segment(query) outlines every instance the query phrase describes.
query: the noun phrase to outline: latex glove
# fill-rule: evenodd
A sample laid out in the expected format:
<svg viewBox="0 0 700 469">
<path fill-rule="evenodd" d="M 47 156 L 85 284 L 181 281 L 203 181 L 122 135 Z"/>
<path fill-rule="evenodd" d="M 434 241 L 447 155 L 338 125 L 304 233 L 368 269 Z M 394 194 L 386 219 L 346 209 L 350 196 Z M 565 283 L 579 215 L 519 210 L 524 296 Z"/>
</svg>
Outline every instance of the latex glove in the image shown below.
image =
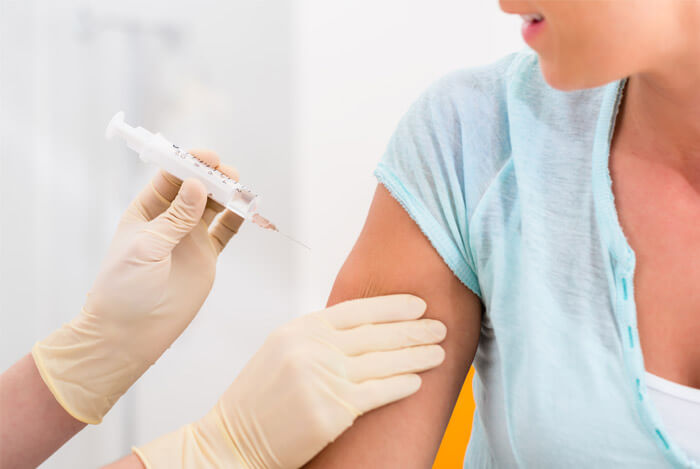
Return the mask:
<svg viewBox="0 0 700 469">
<path fill-rule="evenodd" d="M 204 186 L 197 180 L 188 180 L 180 187 L 180 181 L 162 170 L 130 205 L 122 217 L 95 282 L 79 315 L 43 340 L 35 344 L 32 354 L 41 376 L 59 403 L 75 418 L 86 423 L 97 424 L 119 398 L 159 357 L 183 331 L 197 313 L 210 291 L 214 278 L 217 255 L 237 230 L 243 220 L 226 210 L 217 218 L 223 207 L 207 198 Z M 218 155 L 208 151 L 194 151 L 196 157 L 236 179 L 236 171 L 219 163 Z"/>
<path fill-rule="evenodd" d="M 295 320 L 271 334 L 212 410 L 202 419 L 134 450 L 147 468 L 296 468 L 306 463 L 350 426 L 360 414 L 414 394 L 420 388 L 421 378 L 414 373 L 435 367 L 444 360 L 444 350 L 437 343 L 444 339 L 447 330 L 441 322 L 428 319 L 417 320 L 425 311 L 425 303 L 419 298 L 409 295 L 394 295 L 345 302 Z"/>
</svg>

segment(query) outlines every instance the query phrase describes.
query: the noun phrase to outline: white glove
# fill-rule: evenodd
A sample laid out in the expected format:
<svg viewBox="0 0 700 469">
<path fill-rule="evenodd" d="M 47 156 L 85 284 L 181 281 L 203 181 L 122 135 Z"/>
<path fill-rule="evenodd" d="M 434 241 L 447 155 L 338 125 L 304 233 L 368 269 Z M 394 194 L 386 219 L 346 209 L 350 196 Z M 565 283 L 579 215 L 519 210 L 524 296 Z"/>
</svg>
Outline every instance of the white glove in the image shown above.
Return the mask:
<svg viewBox="0 0 700 469">
<path fill-rule="evenodd" d="M 350 426 L 358 415 L 416 393 L 422 380 L 416 373 L 438 366 L 444 360 L 444 350 L 437 344 L 446 336 L 446 328 L 441 322 L 429 319 L 415 320 L 424 314 L 426 306 L 422 299 L 409 295 L 392 295 L 349 301 L 299 318 L 273 332 L 210 412 L 202 419 L 134 450 L 148 469 L 209 468 L 244 468 L 249 469 L 296 468 L 306 463 Z"/>
<path fill-rule="evenodd" d="M 197 313 L 210 291 L 214 278 L 217 255 L 238 228 L 242 220 L 228 211 L 215 218 L 224 208 L 207 199 L 205 187 L 197 180 L 189 180 L 180 186 L 180 181 L 161 171 L 130 205 L 121 220 L 96 280 L 79 315 L 33 347 L 32 354 L 42 378 L 59 403 L 75 418 L 86 423 L 98 423 L 118 399 L 160 356 L 182 332 Z M 219 164 L 219 158 L 212 152 L 200 151 L 195 154 L 206 163 L 236 177 L 235 170 Z"/>
</svg>

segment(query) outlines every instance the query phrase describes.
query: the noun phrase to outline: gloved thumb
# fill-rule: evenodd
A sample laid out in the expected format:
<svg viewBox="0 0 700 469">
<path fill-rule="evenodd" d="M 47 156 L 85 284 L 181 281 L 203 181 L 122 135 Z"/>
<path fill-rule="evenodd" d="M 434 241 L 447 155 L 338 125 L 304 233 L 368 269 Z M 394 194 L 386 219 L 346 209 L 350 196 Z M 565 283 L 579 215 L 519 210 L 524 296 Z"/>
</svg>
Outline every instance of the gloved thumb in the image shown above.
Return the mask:
<svg viewBox="0 0 700 469">
<path fill-rule="evenodd" d="M 166 257 L 174 248 L 198 223 L 202 217 L 207 201 L 207 194 L 204 185 L 196 179 L 187 179 L 182 184 L 176 197 L 167 209 L 149 223 L 144 231 L 154 235 L 155 246 L 153 254 L 158 258 Z"/>
</svg>

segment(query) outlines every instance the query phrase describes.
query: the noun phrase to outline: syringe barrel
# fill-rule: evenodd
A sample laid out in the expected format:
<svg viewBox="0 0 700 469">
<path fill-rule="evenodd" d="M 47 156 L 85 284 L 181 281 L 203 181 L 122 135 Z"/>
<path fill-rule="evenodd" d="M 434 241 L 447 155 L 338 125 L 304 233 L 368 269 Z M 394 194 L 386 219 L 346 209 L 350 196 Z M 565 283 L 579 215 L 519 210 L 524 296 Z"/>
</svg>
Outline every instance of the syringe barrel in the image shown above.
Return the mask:
<svg viewBox="0 0 700 469">
<path fill-rule="evenodd" d="M 134 133 L 120 132 L 116 133 L 126 139 L 131 149 L 140 148 L 139 155 L 143 161 L 155 164 L 165 171 L 182 180 L 193 178 L 200 180 L 205 186 L 210 198 L 242 217 L 247 218 L 255 213 L 257 209 L 257 195 L 239 183 L 225 175 L 216 169 L 208 166 L 200 160 L 176 146 L 159 134 L 153 134 L 139 127 L 138 134 Z M 130 134 L 138 138 L 138 142 L 130 141 Z"/>
</svg>

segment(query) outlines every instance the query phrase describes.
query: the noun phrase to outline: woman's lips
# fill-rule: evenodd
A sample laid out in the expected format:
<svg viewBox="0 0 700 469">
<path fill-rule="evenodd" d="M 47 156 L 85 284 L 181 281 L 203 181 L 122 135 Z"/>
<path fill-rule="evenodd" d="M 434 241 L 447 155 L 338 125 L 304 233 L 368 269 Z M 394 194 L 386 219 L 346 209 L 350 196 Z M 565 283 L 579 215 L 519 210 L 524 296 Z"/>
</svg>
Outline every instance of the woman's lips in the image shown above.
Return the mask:
<svg viewBox="0 0 700 469">
<path fill-rule="evenodd" d="M 546 19 L 542 18 L 544 19 L 537 21 L 524 21 L 522 27 L 522 36 L 526 43 L 532 46 L 532 43 L 539 34 L 544 27 L 545 27 Z"/>
</svg>

